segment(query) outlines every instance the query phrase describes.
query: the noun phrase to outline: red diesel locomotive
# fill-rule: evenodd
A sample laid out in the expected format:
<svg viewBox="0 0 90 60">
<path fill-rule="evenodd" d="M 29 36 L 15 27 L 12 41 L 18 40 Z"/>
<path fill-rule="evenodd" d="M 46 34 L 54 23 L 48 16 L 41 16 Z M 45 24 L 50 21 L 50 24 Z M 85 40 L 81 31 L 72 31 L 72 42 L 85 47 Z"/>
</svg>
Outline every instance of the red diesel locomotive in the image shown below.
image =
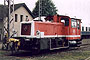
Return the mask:
<svg viewBox="0 0 90 60">
<path fill-rule="evenodd" d="M 76 47 L 80 46 L 81 42 L 81 33 L 80 35 L 81 31 L 81 19 L 71 18 L 68 16 L 59 15 L 56 15 L 52 16 L 48 16 L 46 17 L 44 23 L 43 21 L 39 21 L 33 20 L 35 21 L 22 22 L 21 24 L 20 31 L 21 29 L 20 43 L 20 47 L 18 48 L 25 50 L 37 51 L 45 49 L 53 50 L 56 49 L 65 48 L 72 47 Z"/>
</svg>

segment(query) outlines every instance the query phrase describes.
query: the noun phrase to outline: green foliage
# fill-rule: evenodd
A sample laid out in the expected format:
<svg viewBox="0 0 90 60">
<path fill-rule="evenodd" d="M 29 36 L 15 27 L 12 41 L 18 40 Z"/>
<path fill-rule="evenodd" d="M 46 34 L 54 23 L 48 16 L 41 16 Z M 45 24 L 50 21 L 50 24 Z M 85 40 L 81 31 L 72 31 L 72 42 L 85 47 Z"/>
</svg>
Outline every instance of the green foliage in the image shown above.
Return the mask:
<svg viewBox="0 0 90 60">
<path fill-rule="evenodd" d="M 53 15 L 57 14 L 57 10 L 55 6 L 51 0 L 42 0 L 42 14 L 40 15 L 44 16 Z M 32 12 L 34 16 L 34 17 L 38 17 L 39 13 L 39 0 L 36 2 L 36 5 Z"/>
</svg>

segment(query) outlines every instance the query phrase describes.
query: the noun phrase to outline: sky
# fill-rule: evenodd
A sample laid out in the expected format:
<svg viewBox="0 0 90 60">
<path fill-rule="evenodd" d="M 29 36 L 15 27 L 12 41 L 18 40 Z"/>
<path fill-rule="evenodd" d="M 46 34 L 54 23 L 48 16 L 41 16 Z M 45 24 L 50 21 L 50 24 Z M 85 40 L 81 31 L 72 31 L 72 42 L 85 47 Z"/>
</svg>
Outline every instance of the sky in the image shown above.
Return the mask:
<svg viewBox="0 0 90 60">
<path fill-rule="evenodd" d="M 54 3 L 58 10 L 58 14 L 63 15 L 67 15 L 71 17 L 71 18 L 75 17 L 79 19 L 82 19 L 82 24 L 88 26 L 90 26 L 90 19 L 89 21 L 90 17 L 90 0 L 52 0 L 53 4 Z M 15 4 L 20 3 L 25 3 L 31 11 L 34 9 L 35 5 L 35 3 L 38 1 L 36 0 L 14 0 L 14 2 Z M 0 4 L 1 4 L 5 3 L 3 1 L 5 0 L 0 0 Z"/>
</svg>

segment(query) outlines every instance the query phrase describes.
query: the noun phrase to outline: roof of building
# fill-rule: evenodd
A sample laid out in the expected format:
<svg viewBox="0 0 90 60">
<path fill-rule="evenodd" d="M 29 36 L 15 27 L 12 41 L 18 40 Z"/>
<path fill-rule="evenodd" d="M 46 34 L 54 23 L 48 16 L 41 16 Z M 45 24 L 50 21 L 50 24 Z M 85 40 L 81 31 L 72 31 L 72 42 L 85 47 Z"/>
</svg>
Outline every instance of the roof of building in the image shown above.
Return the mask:
<svg viewBox="0 0 90 60">
<path fill-rule="evenodd" d="M 9 16 L 7 15 L 8 13 L 7 11 L 8 11 L 7 5 L 5 9 L 4 5 L 0 5 L 0 20 L 4 18 L 4 16 Z M 19 3 L 19 4 L 16 4 L 14 5 L 14 10 L 17 10 L 19 8 L 23 6 L 33 18 L 35 17 L 33 15 L 29 9 L 26 5 L 25 3 Z M 5 12 L 6 12 L 6 13 Z M 6 15 L 5 15 L 6 14 Z"/>
<path fill-rule="evenodd" d="M 33 18 L 34 16 L 33 15 L 25 3 L 18 3 L 20 4 L 15 4 L 15 8 L 14 9 L 16 10 L 21 7 L 23 6 L 29 13 Z"/>
</svg>

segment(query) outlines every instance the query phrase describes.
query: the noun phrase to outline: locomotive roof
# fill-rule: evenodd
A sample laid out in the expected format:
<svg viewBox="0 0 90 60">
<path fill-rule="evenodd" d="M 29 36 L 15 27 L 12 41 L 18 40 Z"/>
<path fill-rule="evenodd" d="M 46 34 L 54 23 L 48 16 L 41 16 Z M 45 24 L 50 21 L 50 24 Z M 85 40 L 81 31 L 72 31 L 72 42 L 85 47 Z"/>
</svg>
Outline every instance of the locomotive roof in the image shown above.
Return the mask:
<svg viewBox="0 0 90 60">
<path fill-rule="evenodd" d="M 71 18 L 69 16 L 63 15 L 58 15 L 56 16 L 66 17 Z"/>
<path fill-rule="evenodd" d="M 82 19 L 72 18 L 71 19 L 81 20 Z"/>
<path fill-rule="evenodd" d="M 66 17 L 71 18 L 69 16 L 63 15 L 58 15 L 57 13 L 57 16 Z M 50 15 L 48 16 L 47 17 L 51 16 L 49 17 L 52 17 L 55 15 Z"/>
</svg>

